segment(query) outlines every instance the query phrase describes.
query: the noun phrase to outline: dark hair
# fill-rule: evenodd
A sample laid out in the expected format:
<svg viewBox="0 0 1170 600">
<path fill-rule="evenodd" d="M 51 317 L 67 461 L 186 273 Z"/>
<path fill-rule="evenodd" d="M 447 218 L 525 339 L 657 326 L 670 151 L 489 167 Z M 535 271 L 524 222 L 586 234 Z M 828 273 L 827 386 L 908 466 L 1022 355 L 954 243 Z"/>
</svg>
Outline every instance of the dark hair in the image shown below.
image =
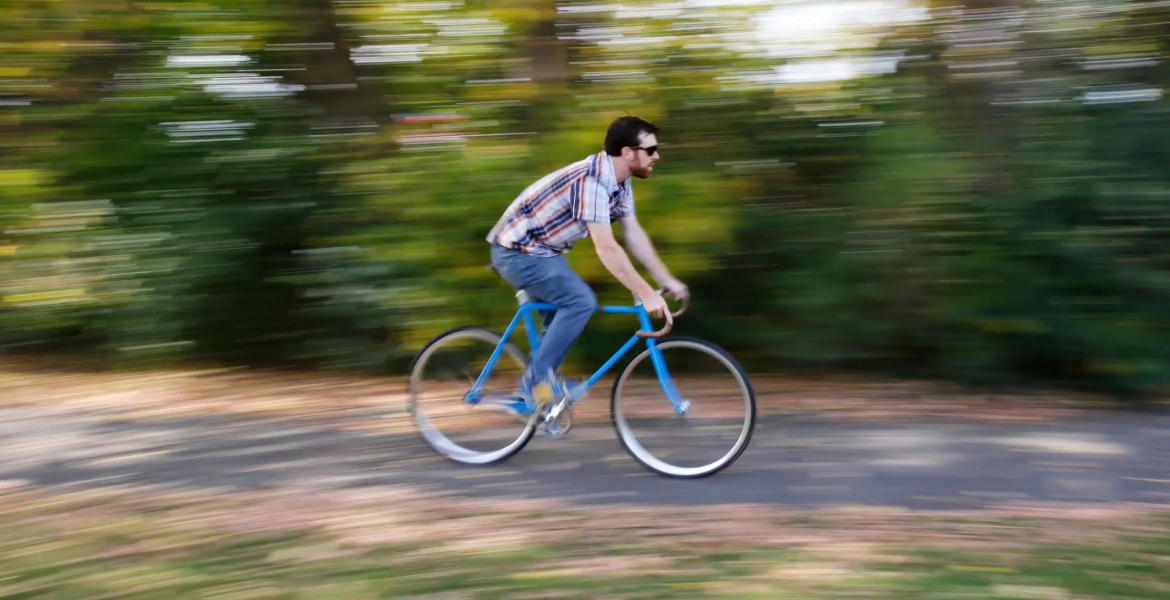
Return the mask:
<svg viewBox="0 0 1170 600">
<path fill-rule="evenodd" d="M 632 116 L 623 116 L 613 121 L 609 126 L 605 140 L 605 150 L 608 155 L 613 156 L 620 155 L 624 147 L 639 147 L 639 138 L 643 133 L 656 135 L 658 131 L 657 127 L 653 124 L 638 117 Z"/>
</svg>

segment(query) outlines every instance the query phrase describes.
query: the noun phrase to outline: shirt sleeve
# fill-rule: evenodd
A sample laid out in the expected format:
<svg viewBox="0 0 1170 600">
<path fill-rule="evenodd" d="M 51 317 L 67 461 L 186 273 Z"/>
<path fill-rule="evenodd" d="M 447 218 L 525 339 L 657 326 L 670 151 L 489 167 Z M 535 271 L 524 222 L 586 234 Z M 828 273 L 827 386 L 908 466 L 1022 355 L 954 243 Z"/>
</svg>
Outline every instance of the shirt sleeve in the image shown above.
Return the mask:
<svg viewBox="0 0 1170 600">
<path fill-rule="evenodd" d="M 580 182 L 571 187 L 571 203 L 573 207 L 573 215 L 575 219 L 588 222 L 611 223 L 611 212 L 609 208 L 609 196 L 604 187 L 596 178 L 589 176 L 581 178 Z"/>
</svg>

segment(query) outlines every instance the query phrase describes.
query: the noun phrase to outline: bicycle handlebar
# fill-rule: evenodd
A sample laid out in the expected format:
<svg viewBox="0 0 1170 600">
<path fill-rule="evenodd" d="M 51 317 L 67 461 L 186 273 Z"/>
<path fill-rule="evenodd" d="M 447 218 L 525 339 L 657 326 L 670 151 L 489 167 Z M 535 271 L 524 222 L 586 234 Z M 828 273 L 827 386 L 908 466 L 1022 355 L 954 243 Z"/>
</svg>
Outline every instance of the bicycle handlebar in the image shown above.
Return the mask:
<svg viewBox="0 0 1170 600">
<path fill-rule="evenodd" d="M 644 339 L 649 338 L 660 338 L 665 336 L 671 332 L 673 319 L 681 316 L 686 313 L 689 307 L 690 299 L 685 297 L 682 301 L 682 305 L 679 310 L 671 314 L 672 320 L 667 322 L 662 329 L 653 332 L 641 331 L 636 332 L 637 336 Z M 659 290 L 660 295 L 663 290 Z"/>
</svg>

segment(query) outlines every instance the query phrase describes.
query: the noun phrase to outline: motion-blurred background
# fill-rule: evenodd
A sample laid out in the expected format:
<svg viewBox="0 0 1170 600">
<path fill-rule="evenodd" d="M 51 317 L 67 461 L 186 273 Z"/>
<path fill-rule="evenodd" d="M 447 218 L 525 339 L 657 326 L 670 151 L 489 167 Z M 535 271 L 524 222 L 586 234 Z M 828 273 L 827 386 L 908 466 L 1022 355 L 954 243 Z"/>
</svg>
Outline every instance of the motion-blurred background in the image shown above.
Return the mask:
<svg viewBox="0 0 1170 600">
<path fill-rule="evenodd" d="M 8 354 L 44 353 L 115 365 L 179 363 L 332 367 L 401 372 L 422 343 L 447 327 L 469 323 L 503 328 L 516 306 L 511 289 L 487 270 L 486 231 L 518 192 L 544 173 L 599 150 L 609 121 L 633 113 L 659 124 L 662 158 L 652 179 L 635 185 L 638 211 L 667 263 L 695 292 L 693 311 L 676 328 L 719 342 L 754 372 L 846 372 L 939 378 L 976 383 L 1060 385 L 1128 393 L 1157 391 L 1168 379 L 1170 293 L 1170 121 L 1164 94 L 1170 38 L 1166 2 L 1101 0 L 969 0 L 965 2 L 714 0 L 591 2 L 544 0 L 395 1 L 335 0 L 230 0 L 139 2 L 125 0 L 5 0 L 0 6 L 0 341 Z M 598 365 L 633 326 L 623 318 L 598 316 L 572 359 L 575 365 Z M 631 297 L 603 270 L 587 241 L 570 255 L 607 304 Z"/>
</svg>

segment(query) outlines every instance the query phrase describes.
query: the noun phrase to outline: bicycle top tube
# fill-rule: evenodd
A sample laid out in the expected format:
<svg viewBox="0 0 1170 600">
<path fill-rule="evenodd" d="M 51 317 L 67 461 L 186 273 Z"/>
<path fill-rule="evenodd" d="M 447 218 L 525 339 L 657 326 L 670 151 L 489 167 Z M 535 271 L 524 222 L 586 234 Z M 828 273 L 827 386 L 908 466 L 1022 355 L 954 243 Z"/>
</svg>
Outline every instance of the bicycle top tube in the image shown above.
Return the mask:
<svg viewBox="0 0 1170 600">
<path fill-rule="evenodd" d="M 627 306 L 623 305 L 615 306 L 608 306 L 602 305 L 597 307 L 596 312 L 600 312 L 610 314 L 639 314 L 645 310 L 640 305 L 636 306 Z M 522 304 L 522 308 L 534 310 L 555 310 L 558 308 L 555 304 L 539 302 L 527 302 Z"/>
<path fill-rule="evenodd" d="M 516 293 L 517 301 L 521 308 L 532 310 L 557 310 L 558 306 L 552 303 L 533 301 L 525 290 L 521 290 Z M 599 305 L 595 311 L 610 314 L 640 314 L 645 312 L 641 302 L 633 305 Z M 686 304 L 684 302 L 684 308 L 673 315 L 677 317 L 682 315 L 686 308 Z M 658 290 L 661 293 L 665 290 Z"/>
<path fill-rule="evenodd" d="M 672 324 L 669 320 L 661 330 L 653 331 L 650 327 L 647 313 L 641 302 L 631 306 L 625 305 L 612 306 L 600 305 L 594 311 L 609 314 L 629 314 L 638 315 L 643 325 L 643 329 L 637 333 L 638 337 L 647 338 L 655 338 L 664 336 L 672 330 Z M 520 311 L 529 310 L 543 310 L 554 311 L 558 309 L 557 305 L 553 303 L 532 301 L 526 290 L 521 290 L 516 293 Z M 672 318 L 678 318 L 689 309 L 689 299 L 684 299 L 680 310 L 671 314 Z"/>
</svg>

